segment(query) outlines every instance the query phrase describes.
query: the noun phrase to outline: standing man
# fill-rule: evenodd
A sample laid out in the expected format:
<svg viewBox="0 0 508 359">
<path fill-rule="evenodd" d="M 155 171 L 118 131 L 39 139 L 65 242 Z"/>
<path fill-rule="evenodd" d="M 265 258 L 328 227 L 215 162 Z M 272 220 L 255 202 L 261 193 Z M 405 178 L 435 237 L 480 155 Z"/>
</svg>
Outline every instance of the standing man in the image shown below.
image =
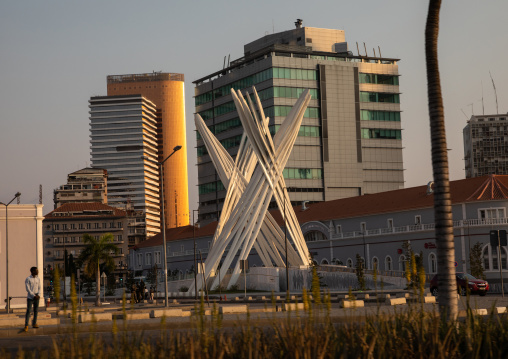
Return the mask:
<svg viewBox="0 0 508 359">
<path fill-rule="evenodd" d="M 28 330 L 28 324 L 31 312 L 32 306 L 33 304 L 34 314 L 32 324 L 32 328 L 40 328 L 37 324 L 37 318 L 40 296 L 39 297 L 41 287 L 40 280 L 37 276 L 38 276 L 38 271 L 37 267 L 31 267 L 30 269 L 31 275 L 25 279 L 25 285 L 27 293 L 27 308 L 25 318 L 25 324 L 24 331 L 27 332 Z"/>
</svg>

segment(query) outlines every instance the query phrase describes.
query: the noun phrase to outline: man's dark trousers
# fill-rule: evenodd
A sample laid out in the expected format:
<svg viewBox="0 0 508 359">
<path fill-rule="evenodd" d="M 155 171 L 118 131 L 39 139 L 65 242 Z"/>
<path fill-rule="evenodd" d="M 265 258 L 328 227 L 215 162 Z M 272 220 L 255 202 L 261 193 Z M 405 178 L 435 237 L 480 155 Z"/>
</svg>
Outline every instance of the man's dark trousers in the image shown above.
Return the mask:
<svg viewBox="0 0 508 359">
<path fill-rule="evenodd" d="M 40 299 L 33 299 L 27 298 L 27 309 L 25 319 L 25 326 L 28 326 L 30 316 L 32 308 L 32 304 L 33 306 L 34 314 L 33 318 L 32 325 L 33 326 L 37 324 L 37 316 L 38 312 L 39 302 Z"/>
</svg>

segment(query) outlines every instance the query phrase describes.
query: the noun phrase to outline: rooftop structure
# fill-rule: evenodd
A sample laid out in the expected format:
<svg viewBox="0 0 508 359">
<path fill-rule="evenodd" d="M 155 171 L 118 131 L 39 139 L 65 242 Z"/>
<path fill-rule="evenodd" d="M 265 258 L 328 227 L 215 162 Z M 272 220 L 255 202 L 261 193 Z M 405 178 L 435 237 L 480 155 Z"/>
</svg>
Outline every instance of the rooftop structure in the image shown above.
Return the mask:
<svg viewBox="0 0 508 359">
<path fill-rule="evenodd" d="M 54 190 L 54 209 L 55 209 L 66 203 L 75 203 L 98 202 L 107 204 L 107 170 L 99 168 L 92 168 L 88 167 L 71 173 L 67 177 L 67 183 Z"/>
<path fill-rule="evenodd" d="M 482 115 L 472 116 L 463 130 L 464 146 L 464 154 L 466 178 L 476 177 L 493 174 L 504 175 L 508 175 L 508 114 L 498 114 L 494 115 Z"/>
</svg>

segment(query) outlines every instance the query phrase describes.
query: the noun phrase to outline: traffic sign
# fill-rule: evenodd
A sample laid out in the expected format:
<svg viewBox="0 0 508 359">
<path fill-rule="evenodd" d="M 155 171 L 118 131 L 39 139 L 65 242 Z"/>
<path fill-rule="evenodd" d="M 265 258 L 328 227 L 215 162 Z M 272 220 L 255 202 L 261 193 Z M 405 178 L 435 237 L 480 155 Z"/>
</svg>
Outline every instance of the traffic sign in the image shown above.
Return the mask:
<svg viewBox="0 0 508 359">
<path fill-rule="evenodd" d="M 490 233 L 490 241 L 491 247 L 506 246 L 507 246 L 507 231 L 505 230 L 491 230 Z"/>
</svg>

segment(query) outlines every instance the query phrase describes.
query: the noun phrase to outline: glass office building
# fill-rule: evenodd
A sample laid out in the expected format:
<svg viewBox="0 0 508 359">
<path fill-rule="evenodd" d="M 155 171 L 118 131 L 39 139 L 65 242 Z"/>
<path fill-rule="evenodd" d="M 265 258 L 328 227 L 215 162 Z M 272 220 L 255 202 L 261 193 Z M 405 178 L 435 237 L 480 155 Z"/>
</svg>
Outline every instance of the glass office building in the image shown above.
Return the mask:
<svg viewBox="0 0 508 359">
<path fill-rule="evenodd" d="M 293 203 L 325 201 L 404 188 L 398 59 L 381 57 L 379 53 L 354 55 L 348 48 L 343 30 L 298 27 L 293 30 L 267 35 L 244 46 L 244 57 L 233 61 L 221 70 L 195 81 L 195 108 L 212 132 L 234 158 L 243 130 L 230 94 L 232 89 L 252 94 L 252 86 L 256 87 L 266 114 L 270 119 L 269 126 L 273 136 L 299 96 L 306 89 L 310 89 L 312 98 L 304 117 L 297 141 L 283 173 Z M 197 155 L 199 183 L 200 220 L 203 225 L 217 219 L 220 214 L 226 191 L 217 174 L 199 134 L 197 133 Z"/>
</svg>

